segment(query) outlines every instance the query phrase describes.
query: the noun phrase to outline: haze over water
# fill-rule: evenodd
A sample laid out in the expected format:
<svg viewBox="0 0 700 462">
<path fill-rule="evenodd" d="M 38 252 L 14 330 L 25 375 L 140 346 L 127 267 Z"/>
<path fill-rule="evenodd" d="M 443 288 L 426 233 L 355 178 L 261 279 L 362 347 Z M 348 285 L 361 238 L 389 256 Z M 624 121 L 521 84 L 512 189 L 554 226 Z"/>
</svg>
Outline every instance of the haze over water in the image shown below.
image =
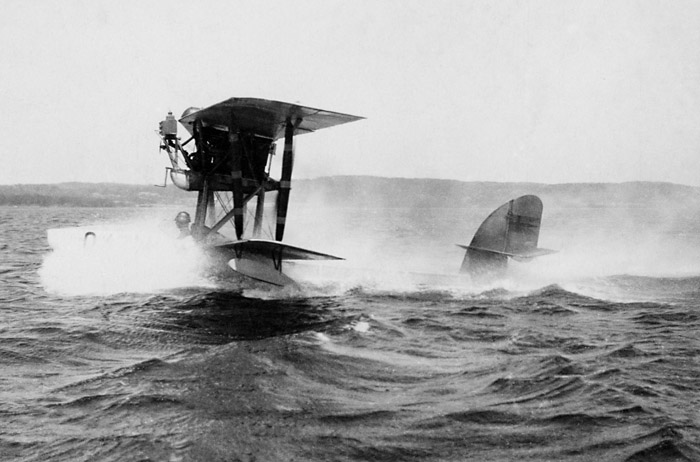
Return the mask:
<svg viewBox="0 0 700 462">
<path fill-rule="evenodd" d="M 635 194 L 601 194 L 595 185 L 583 185 L 575 192 L 535 185 L 475 185 L 471 195 L 447 193 L 426 206 L 418 203 L 419 191 L 404 189 L 399 201 L 388 191 L 400 181 L 384 183 L 371 204 L 349 190 L 351 184 L 318 181 L 298 184 L 285 242 L 346 257 L 345 263 L 298 291 L 273 291 L 197 275 L 196 249 L 177 247 L 172 220 L 179 208 L 0 208 L 2 233 L 0 355 L 4 374 L 0 397 L 0 451 L 5 459 L 22 461 L 107 460 L 227 461 L 232 460 L 566 460 L 675 461 L 700 459 L 699 373 L 700 281 L 700 201 L 696 189 L 648 184 L 626 187 Z M 560 252 L 527 264 L 512 264 L 507 278 L 481 287 L 455 275 L 464 253 L 453 244 L 467 244 L 481 221 L 496 207 L 521 193 L 536 192 L 545 202 L 540 245 Z M 82 245 L 51 253 L 45 230 L 79 225 L 140 235 L 100 249 L 105 260 L 86 271 Z M 370 179 L 359 190 L 371 189 Z"/>
</svg>

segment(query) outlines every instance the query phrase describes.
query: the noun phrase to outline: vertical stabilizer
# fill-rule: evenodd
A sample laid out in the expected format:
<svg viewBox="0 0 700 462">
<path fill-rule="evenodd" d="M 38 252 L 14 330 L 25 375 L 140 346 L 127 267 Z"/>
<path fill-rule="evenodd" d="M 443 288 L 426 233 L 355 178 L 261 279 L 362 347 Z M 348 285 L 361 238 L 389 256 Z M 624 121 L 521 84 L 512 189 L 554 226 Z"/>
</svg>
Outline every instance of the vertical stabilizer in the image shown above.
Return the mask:
<svg viewBox="0 0 700 462">
<path fill-rule="evenodd" d="M 498 208 L 487 217 L 476 232 L 469 246 L 460 246 L 467 250 L 460 271 L 475 275 L 503 273 L 507 266 L 507 258 L 510 257 L 521 260 L 525 260 L 554 252 L 550 250 L 537 248 L 543 207 L 542 202 L 536 195 L 526 195 L 509 201 Z"/>
</svg>

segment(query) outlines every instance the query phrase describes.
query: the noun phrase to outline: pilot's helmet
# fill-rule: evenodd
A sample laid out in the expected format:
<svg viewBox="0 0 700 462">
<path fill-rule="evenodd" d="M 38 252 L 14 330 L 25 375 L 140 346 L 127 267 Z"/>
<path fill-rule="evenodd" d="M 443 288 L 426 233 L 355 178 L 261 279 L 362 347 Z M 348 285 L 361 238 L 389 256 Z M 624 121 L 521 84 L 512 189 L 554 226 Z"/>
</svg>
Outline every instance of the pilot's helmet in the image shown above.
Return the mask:
<svg viewBox="0 0 700 462">
<path fill-rule="evenodd" d="M 179 225 L 187 225 L 191 222 L 190 216 L 187 212 L 183 211 L 179 212 L 175 219 L 176 224 Z"/>
</svg>

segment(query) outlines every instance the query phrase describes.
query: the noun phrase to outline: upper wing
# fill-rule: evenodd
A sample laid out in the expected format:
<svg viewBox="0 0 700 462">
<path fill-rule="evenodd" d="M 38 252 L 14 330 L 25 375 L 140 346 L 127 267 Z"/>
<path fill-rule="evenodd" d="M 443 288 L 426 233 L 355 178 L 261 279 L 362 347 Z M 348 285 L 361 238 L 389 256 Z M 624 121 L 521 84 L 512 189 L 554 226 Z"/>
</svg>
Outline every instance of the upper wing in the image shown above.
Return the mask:
<svg viewBox="0 0 700 462">
<path fill-rule="evenodd" d="M 297 135 L 362 119 L 361 117 L 297 105 L 289 103 L 255 98 L 232 98 L 206 108 L 193 111 L 186 110 L 179 122 L 192 134 L 194 121 L 199 119 L 206 125 L 220 126 L 251 133 L 276 140 L 284 136 L 286 121 L 290 119 L 293 124 L 300 120 L 296 130 Z"/>
</svg>

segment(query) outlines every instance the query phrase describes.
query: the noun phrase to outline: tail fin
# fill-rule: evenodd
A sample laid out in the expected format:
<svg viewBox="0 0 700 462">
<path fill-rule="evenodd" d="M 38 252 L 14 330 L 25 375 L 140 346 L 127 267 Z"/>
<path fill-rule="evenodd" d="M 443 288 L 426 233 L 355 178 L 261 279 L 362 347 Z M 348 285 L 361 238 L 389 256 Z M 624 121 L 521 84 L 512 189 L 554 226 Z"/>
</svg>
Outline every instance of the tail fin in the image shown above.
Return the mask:
<svg viewBox="0 0 700 462">
<path fill-rule="evenodd" d="M 467 250 L 460 272 L 474 274 L 491 274 L 504 271 L 507 264 L 507 258 L 511 257 L 517 260 L 528 260 L 535 257 L 556 252 L 548 249 L 537 248 L 543 206 L 541 200 L 535 195 L 525 195 L 504 204 L 489 215 L 476 232 L 469 246 L 460 246 Z"/>
</svg>

